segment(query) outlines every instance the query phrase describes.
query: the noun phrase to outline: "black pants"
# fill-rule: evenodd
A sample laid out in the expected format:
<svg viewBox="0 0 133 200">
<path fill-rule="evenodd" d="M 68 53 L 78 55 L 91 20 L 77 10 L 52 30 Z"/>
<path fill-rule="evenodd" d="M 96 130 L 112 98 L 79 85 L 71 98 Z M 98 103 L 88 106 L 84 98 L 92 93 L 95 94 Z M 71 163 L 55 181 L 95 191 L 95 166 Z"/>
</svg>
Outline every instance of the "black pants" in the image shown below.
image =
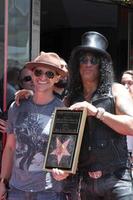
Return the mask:
<svg viewBox="0 0 133 200">
<path fill-rule="evenodd" d="M 133 186 L 132 179 L 130 171 L 126 169 L 127 170 L 117 171 L 117 173 L 113 173 L 106 176 L 102 177 L 98 179 L 93 179 L 88 176 L 89 177 L 82 177 L 81 184 L 81 190 L 80 192 L 81 196 L 81 200 L 133 200 Z"/>
<path fill-rule="evenodd" d="M 90 178 L 88 175 L 84 176 L 80 176 L 77 180 L 77 176 L 75 176 L 71 177 L 70 182 L 67 183 L 67 199 L 70 200 L 133 200 L 133 186 L 132 179 L 130 171 L 126 169 L 127 170 L 118 170 L 117 173 L 107 174 L 107 175 L 97 179 Z"/>
</svg>

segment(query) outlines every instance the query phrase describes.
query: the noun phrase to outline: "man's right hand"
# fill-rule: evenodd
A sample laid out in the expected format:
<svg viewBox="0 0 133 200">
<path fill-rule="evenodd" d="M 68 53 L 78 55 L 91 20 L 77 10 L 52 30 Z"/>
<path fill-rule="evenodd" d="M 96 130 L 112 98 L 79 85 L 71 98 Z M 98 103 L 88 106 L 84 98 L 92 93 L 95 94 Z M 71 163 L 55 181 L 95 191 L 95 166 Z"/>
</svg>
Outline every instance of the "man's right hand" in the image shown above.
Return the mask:
<svg viewBox="0 0 133 200">
<path fill-rule="evenodd" d="M 24 99 L 28 99 L 30 96 L 34 96 L 32 95 L 34 94 L 32 90 L 23 89 L 18 91 L 15 93 L 15 101 L 18 106 L 20 105 L 20 100 Z"/>
</svg>

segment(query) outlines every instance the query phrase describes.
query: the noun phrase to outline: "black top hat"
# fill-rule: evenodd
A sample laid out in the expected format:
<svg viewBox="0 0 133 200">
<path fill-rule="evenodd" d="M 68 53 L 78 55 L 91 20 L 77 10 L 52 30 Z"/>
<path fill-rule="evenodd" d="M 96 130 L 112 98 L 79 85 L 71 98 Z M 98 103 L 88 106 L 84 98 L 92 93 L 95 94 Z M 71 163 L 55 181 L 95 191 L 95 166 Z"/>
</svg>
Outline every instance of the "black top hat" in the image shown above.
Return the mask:
<svg viewBox="0 0 133 200">
<path fill-rule="evenodd" d="M 110 55 L 106 50 L 108 46 L 108 40 L 101 34 L 97 32 L 91 31 L 87 32 L 85 32 L 82 36 L 81 41 L 81 45 L 78 46 L 73 49 L 72 54 L 74 55 L 81 51 L 87 51 L 102 54 L 100 55 L 106 56 L 107 59 L 111 60 L 111 56 Z"/>
</svg>

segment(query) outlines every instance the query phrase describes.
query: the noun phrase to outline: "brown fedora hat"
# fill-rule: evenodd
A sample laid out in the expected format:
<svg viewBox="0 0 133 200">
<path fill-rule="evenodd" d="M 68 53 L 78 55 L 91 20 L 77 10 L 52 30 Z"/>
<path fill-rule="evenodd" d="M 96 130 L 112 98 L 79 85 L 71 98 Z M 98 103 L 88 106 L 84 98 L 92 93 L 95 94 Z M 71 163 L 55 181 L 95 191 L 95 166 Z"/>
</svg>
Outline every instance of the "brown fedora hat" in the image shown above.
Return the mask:
<svg viewBox="0 0 133 200">
<path fill-rule="evenodd" d="M 59 74 L 62 76 L 66 76 L 68 71 L 61 65 L 60 57 L 55 53 L 53 52 L 49 52 L 47 53 L 42 51 L 39 56 L 36 57 L 33 61 L 29 62 L 26 63 L 25 67 L 30 68 L 28 69 L 33 70 L 35 68 L 40 66 L 41 67 L 47 67 L 54 70 Z"/>
<path fill-rule="evenodd" d="M 94 31 L 88 31 L 90 32 L 86 32 L 82 35 L 81 40 L 81 45 L 78 46 L 73 49 L 72 54 L 75 56 L 78 52 L 83 51 L 87 51 L 91 52 L 98 53 L 103 56 L 107 58 L 109 60 L 111 60 L 111 56 L 110 55 L 106 50 L 108 46 L 108 39 L 107 41 L 106 37 L 99 33 Z"/>
</svg>

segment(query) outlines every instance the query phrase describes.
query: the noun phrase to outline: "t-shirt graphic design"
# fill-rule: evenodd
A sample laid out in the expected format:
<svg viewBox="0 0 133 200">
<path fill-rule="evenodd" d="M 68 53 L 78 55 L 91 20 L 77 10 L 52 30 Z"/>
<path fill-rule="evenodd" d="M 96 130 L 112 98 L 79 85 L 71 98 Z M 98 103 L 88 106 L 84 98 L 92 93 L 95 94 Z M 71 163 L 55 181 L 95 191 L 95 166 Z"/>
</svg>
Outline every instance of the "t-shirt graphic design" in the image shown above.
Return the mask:
<svg viewBox="0 0 133 200">
<path fill-rule="evenodd" d="M 42 114 L 26 112 L 21 112 L 18 117 L 16 123 L 15 129 L 15 133 L 17 138 L 16 151 L 16 167 L 26 171 L 41 171 L 43 166 L 44 160 L 44 158 L 46 151 L 48 141 L 48 137 L 50 128 L 51 118 L 48 116 Z"/>
</svg>

